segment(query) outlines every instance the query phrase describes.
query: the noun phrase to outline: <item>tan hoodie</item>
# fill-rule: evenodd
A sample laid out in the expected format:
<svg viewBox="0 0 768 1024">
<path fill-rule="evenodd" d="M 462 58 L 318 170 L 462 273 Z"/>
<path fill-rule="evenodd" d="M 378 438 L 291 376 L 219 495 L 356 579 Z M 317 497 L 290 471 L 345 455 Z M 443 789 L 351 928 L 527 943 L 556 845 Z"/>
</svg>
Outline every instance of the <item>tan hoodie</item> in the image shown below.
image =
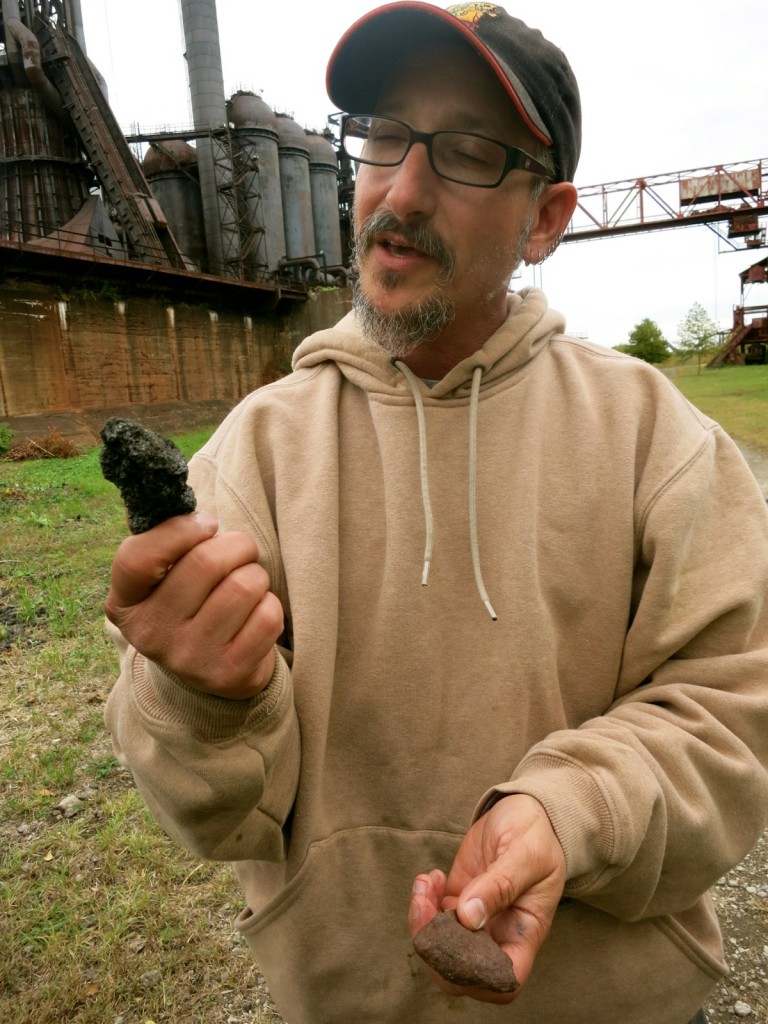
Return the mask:
<svg viewBox="0 0 768 1024">
<path fill-rule="evenodd" d="M 765 503 L 738 451 L 721 429 L 689 405 L 661 374 L 640 361 L 562 335 L 563 322 L 536 289 L 510 296 L 510 317 L 479 351 L 431 388 L 410 378 L 361 338 L 352 317 L 305 340 L 296 352 L 294 373 L 243 400 L 193 462 L 191 476 L 201 507 L 216 513 L 222 528 L 253 533 L 291 628 L 274 677 L 259 699 L 235 703 L 195 694 L 128 649 L 106 713 L 117 751 L 131 768 L 150 808 L 170 834 L 201 856 L 234 861 L 247 903 L 237 925 L 249 943 L 288 1024 L 493 1024 L 685 1024 L 724 972 L 720 935 L 706 890 L 756 843 L 768 813 L 768 538 Z M 566 854 L 569 882 L 552 931 L 519 998 L 509 1008 L 447 998 L 427 979 L 412 951 L 406 921 L 412 877 L 434 867 L 449 868 L 463 834 L 496 793 L 529 792 L 544 804 Z"/>
</svg>

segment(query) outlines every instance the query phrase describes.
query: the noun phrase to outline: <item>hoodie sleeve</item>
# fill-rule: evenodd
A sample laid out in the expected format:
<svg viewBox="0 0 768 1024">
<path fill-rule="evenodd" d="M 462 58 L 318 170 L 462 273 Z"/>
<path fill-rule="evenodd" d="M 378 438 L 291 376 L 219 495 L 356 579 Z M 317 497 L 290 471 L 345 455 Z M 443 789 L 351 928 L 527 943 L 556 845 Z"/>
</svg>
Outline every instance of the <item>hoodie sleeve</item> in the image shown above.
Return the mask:
<svg viewBox="0 0 768 1024">
<path fill-rule="evenodd" d="M 230 701 L 191 690 L 134 651 L 112 626 L 108 626 L 121 654 L 121 674 L 107 702 L 105 716 L 118 760 L 129 768 L 150 811 L 168 833 L 187 848 L 202 858 L 231 861 L 250 858 L 278 861 L 284 858 L 284 827 L 293 805 L 298 776 L 299 754 L 298 728 L 293 708 L 290 672 L 285 658 L 279 652 L 275 672 L 266 689 L 256 697 L 245 701 Z"/>
<path fill-rule="evenodd" d="M 252 858 L 277 861 L 285 858 L 286 822 L 293 807 L 300 769 L 299 727 L 293 699 L 289 651 L 278 647 L 275 671 L 267 687 L 252 700 L 232 701 L 195 691 L 136 652 L 114 628 L 107 625 L 120 653 L 121 674 L 108 700 L 105 715 L 118 759 L 131 769 L 138 788 L 152 814 L 172 837 L 202 858 L 232 861 Z M 243 530 L 255 536 L 272 587 L 286 608 L 287 596 L 272 515 L 255 460 L 249 464 L 250 501 L 244 504 L 228 484 L 212 452 L 218 442 L 214 437 L 205 454 L 194 457 L 190 465 L 190 478 L 200 507 L 217 516 L 221 530 Z M 226 423 L 217 436 L 226 435 Z"/>
<path fill-rule="evenodd" d="M 616 702 L 600 717 L 584 722 L 579 728 L 554 732 L 531 749 L 509 781 L 486 794 L 478 806 L 476 817 L 501 795 L 523 792 L 536 797 L 547 810 L 569 865 L 566 894 L 627 920 L 676 912 L 688 907 L 749 852 L 768 823 L 768 531 L 765 502 L 734 444 L 715 426 L 706 441 L 683 468 L 654 493 L 639 512 L 633 613 L 626 637 Z"/>
</svg>

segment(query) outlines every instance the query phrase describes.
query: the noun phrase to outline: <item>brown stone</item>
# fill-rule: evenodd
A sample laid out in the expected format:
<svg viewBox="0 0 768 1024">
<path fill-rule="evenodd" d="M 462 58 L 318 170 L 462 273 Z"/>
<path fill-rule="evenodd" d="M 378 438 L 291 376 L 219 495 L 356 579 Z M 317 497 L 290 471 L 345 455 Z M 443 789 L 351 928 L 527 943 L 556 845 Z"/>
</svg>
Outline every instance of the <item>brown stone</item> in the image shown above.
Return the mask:
<svg viewBox="0 0 768 1024">
<path fill-rule="evenodd" d="M 446 980 L 458 986 L 480 988 L 499 993 L 514 992 L 519 986 L 511 960 L 484 929 L 472 932 L 459 922 L 454 910 L 440 913 L 417 933 L 413 941 L 415 950 L 424 961 Z"/>
</svg>

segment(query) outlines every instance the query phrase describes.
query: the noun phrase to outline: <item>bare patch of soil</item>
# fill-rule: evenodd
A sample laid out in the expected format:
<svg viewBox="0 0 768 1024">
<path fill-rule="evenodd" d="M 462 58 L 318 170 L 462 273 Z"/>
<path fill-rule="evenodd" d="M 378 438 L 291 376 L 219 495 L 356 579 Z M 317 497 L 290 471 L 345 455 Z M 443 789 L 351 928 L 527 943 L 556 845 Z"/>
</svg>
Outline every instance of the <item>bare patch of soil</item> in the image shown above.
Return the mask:
<svg viewBox="0 0 768 1024">
<path fill-rule="evenodd" d="M 9 650 L 15 645 L 29 645 L 34 643 L 34 634 L 40 618 L 44 616 L 45 610 L 41 607 L 36 610 L 36 618 L 30 619 L 17 607 L 9 600 L 11 594 L 7 591 L 0 591 L 0 653 Z"/>
</svg>

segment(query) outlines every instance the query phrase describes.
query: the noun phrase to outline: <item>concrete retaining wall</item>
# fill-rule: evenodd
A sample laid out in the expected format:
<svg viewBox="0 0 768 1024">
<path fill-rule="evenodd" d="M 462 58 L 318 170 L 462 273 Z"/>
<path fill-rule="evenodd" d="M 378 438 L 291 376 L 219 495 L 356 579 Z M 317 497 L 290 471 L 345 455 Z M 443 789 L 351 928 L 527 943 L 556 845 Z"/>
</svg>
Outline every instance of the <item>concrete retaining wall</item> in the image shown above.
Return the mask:
<svg viewBox="0 0 768 1024">
<path fill-rule="evenodd" d="M 99 427 L 109 415 L 129 415 L 156 429 L 169 433 L 217 423 L 238 400 L 255 388 L 288 372 L 294 348 L 306 335 L 337 322 L 350 307 L 350 293 L 346 289 L 320 291 L 286 313 L 245 315 L 192 304 L 169 305 L 157 299 L 135 297 L 118 300 L 84 291 L 57 297 L 49 285 L 11 280 L 0 285 L 0 421 L 10 422 L 18 439 L 42 435 L 51 424 L 81 444 L 96 443 Z"/>
</svg>

